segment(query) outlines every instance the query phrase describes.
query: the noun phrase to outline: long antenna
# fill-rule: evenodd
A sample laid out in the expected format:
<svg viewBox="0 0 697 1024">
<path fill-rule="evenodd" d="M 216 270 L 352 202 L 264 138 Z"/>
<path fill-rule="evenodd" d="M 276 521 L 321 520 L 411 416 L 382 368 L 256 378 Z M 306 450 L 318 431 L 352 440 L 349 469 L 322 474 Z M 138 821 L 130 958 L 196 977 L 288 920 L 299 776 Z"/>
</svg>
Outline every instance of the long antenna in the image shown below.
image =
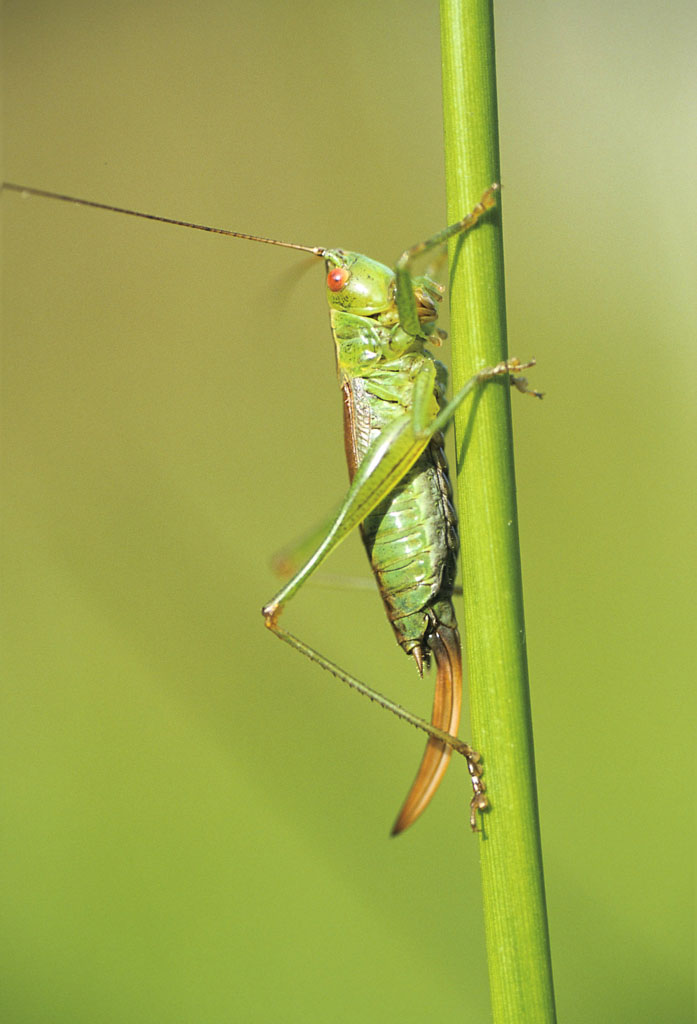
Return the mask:
<svg viewBox="0 0 697 1024">
<path fill-rule="evenodd" d="M 307 252 L 320 257 L 324 256 L 326 250 L 321 247 L 310 247 L 240 232 L 183 221 L 75 197 L 12 183 L 4 182 L 2 186 L 3 190 L 10 190 L 26 195 L 49 198 L 62 201 L 142 218 L 160 222 L 232 237 L 255 241 Z"/>
</svg>

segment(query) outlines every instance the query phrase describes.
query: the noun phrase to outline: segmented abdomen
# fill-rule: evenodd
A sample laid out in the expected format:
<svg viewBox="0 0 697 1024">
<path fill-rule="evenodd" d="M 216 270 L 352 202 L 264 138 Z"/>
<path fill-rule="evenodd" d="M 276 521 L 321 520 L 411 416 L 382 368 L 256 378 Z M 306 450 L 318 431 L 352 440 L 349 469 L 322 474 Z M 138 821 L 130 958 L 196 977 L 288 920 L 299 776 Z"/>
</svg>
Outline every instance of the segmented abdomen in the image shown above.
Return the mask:
<svg viewBox="0 0 697 1024">
<path fill-rule="evenodd" d="M 414 465 L 394 490 L 362 523 L 361 532 L 387 611 L 398 641 L 408 654 L 415 647 L 429 648 L 428 637 L 438 623 L 457 628 L 451 601 L 458 547 L 457 518 L 451 500 L 451 490 L 441 434 L 436 435 Z M 390 419 L 408 414 L 398 404 L 379 399 L 367 393 L 363 379 L 355 378 L 345 385 L 345 406 L 350 429 L 346 434 L 352 438 L 351 453 L 347 444 L 350 471 L 352 475 L 374 436 Z"/>
</svg>

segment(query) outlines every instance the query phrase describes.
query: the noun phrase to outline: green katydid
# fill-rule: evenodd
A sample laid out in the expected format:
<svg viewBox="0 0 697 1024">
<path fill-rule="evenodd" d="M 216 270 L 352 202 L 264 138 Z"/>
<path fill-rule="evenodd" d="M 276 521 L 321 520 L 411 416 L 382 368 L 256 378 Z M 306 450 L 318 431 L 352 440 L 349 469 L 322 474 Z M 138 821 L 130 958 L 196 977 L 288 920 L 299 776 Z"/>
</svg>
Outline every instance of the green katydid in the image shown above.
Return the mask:
<svg viewBox="0 0 697 1024">
<path fill-rule="evenodd" d="M 467 231 L 496 203 L 497 184 L 489 187 L 473 210 L 458 222 L 404 252 L 393 270 L 358 253 L 299 245 L 225 229 L 209 227 L 8 183 L 6 189 L 308 252 L 325 260 L 331 327 L 344 406 L 344 434 L 351 487 L 337 513 L 316 542 L 313 552 L 263 610 L 265 625 L 281 639 L 355 689 L 429 735 L 424 757 L 392 831 L 395 835 L 411 825 L 428 805 L 446 770 L 453 749 L 465 757 L 473 789 L 469 820 L 476 831 L 476 814 L 488 806 L 479 755 L 456 736 L 459 723 L 462 685 L 461 648 L 452 600 L 458 547 L 457 522 L 441 436 L 460 404 L 482 384 L 503 376 L 521 390 L 538 396 L 516 373 L 530 364 L 511 359 L 476 373 L 449 402 L 445 398 L 447 371 L 425 346 L 440 343 L 442 333 L 436 327 L 441 288 L 427 276 L 411 276 L 413 258 L 443 245 L 449 238 Z M 283 607 L 328 555 L 355 527 L 359 527 L 397 642 L 414 660 L 420 675 L 433 657 L 437 669 L 431 724 L 414 715 L 349 674 L 277 624 Z"/>
</svg>

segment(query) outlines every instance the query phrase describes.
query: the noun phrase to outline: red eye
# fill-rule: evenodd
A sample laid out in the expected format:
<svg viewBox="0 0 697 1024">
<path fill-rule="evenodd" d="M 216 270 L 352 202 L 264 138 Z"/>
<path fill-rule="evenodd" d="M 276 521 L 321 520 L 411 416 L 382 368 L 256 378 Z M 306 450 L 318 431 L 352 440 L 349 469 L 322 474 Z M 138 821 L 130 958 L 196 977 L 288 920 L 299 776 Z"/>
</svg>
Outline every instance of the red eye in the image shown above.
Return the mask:
<svg viewBox="0 0 697 1024">
<path fill-rule="evenodd" d="M 335 267 L 328 272 L 327 279 L 327 287 L 333 292 L 338 292 L 345 286 L 350 276 L 349 271 L 345 268 L 339 267 Z"/>
</svg>

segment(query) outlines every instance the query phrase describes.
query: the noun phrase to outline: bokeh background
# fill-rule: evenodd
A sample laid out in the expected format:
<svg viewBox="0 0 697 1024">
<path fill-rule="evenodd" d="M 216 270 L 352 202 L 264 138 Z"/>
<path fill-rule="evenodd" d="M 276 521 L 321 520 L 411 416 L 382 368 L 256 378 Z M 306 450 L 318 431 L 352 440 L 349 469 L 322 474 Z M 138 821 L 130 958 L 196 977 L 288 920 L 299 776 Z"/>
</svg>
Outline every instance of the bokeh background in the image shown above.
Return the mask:
<svg viewBox="0 0 697 1024">
<path fill-rule="evenodd" d="M 275 641 L 263 628 L 258 609 L 276 590 L 270 556 L 325 516 L 345 487 L 340 410 L 320 267 L 293 253 L 7 193 L 3 198 L 5 696 L 3 713 L 5 944 L 0 1010 L 7 1023 L 364 1021 L 485 1020 L 489 1014 L 476 841 L 466 831 L 467 781 L 458 764 L 420 824 L 395 842 L 387 834 L 419 760 L 423 740 Z M 694 4 L 563 2 L 552 4 L 501 2 L 496 9 L 510 350 L 539 360 L 533 381 L 548 394 L 543 404 L 514 399 L 526 610 L 545 865 L 558 1004 L 563 1021 L 691 1022 L 694 792 L 695 148 Z M 293 241 L 358 249 L 386 262 L 445 223 L 437 7 L 436 3 L 156 3 L 7 1 L 4 6 L 4 178 L 42 188 Z M 338 661 L 416 710 L 427 712 L 431 694 L 396 647 L 374 593 L 313 585 L 287 611 L 287 624 Z M 351 539 L 330 563 L 333 573 L 366 574 L 360 543 Z"/>
</svg>

